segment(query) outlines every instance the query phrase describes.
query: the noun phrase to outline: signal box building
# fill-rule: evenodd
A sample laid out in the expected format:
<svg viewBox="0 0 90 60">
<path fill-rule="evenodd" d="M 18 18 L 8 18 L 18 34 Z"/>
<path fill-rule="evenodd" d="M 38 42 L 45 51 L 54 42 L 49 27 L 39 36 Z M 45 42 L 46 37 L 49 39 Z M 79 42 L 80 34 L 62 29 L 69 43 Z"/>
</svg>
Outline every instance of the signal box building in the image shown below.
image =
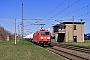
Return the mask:
<svg viewBox="0 0 90 60">
<path fill-rule="evenodd" d="M 55 35 L 55 40 L 58 42 L 84 42 L 84 23 L 86 22 L 63 22 L 59 24 L 53 26 L 53 32 Z"/>
</svg>

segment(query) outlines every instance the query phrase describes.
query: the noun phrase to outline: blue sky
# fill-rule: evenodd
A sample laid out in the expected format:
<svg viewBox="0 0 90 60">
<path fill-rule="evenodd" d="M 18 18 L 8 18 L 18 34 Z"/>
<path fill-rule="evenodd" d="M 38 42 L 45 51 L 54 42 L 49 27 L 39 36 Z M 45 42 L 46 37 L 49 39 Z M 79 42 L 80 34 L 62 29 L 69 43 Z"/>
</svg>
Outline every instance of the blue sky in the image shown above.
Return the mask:
<svg viewBox="0 0 90 60">
<path fill-rule="evenodd" d="M 24 19 L 42 19 L 42 21 L 37 22 L 39 23 L 34 23 L 37 21 L 35 20 L 28 20 L 28 22 L 26 21 L 24 21 L 24 26 L 29 24 L 31 23 L 32 24 L 38 24 L 42 23 L 47 24 L 43 27 L 46 29 L 48 29 L 49 28 L 52 32 L 52 24 L 55 24 L 60 23 L 55 21 L 56 20 L 62 20 L 63 22 L 69 20 L 71 21 L 72 20 L 72 16 L 76 17 L 75 18 L 74 21 L 80 21 L 80 19 L 83 19 L 84 23 L 85 21 L 85 25 L 84 32 L 86 33 L 90 32 L 90 26 L 89 28 L 90 24 L 89 26 L 90 22 L 90 0 L 23 0 L 24 8 Z M 16 21 L 17 25 L 16 23 L 17 26 L 17 32 L 18 30 L 18 24 L 19 26 L 22 19 L 22 0 L 0 0 L 0 25 L 2 26 L 9 31 L 14 32 L 14 21 L 16 18 L 17 22 Z M 29 25 L 31 26 L 27 26 L 23 29 L 30 29 L 30 32 L 24 31 L 26 33 L 34 32 L 40 29 L 40 26 L 36 25 Z M 28 23 L 29 21 L 30 23 Z M 20 27 L 21 29 L 21 26 Z"/>
</svg>

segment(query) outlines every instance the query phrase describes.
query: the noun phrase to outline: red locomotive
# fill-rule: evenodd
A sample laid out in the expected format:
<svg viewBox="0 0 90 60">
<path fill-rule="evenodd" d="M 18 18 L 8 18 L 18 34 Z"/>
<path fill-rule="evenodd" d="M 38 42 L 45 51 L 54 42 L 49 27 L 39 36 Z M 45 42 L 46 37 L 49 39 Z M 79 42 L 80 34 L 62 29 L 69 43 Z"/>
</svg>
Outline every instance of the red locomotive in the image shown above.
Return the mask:
<svg viewBox="0 0 90 60">
<path fill-rule="evenodd" d="M 51 34 L 49 30 L 41 30 L 37 31 L 37 32 L 33 34 L 33 40 L 31 40 L 39 44 L 40 45 L 51 45 Z"/>
</svg>

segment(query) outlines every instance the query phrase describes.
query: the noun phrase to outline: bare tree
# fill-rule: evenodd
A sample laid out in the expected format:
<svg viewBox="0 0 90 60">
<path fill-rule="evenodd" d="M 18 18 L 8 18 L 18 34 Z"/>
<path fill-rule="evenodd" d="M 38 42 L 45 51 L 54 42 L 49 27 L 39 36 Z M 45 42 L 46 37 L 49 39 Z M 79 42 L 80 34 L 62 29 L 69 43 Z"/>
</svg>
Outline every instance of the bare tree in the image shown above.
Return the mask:
<svg viewBox="0 0 90 60">
<path fill-rule="evenodd" d="M 11 32 L 7 31 L 4 27 L 0 25 L 0 40 L 4 40 L 2 41 L 7 40 L 7 38 L 8 36 L 10 40 L 14 38 L 13 36 L 14 36 Z"/>
</svg>

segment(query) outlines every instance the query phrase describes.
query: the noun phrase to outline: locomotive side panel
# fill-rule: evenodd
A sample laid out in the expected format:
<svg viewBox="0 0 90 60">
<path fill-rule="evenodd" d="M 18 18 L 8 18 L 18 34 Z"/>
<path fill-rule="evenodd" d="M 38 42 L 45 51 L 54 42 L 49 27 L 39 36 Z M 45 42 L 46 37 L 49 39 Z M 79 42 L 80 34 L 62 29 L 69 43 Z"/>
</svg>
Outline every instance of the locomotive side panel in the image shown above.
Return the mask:
<svg viewBox="0 0 90 60">
<path fill-rule="evenodd" d="M 33 40 L 34 42 L 38 42 L 39 37 L 38 36 L 38 32 L 37 32 L 33 34 Z"/>
</svg>

